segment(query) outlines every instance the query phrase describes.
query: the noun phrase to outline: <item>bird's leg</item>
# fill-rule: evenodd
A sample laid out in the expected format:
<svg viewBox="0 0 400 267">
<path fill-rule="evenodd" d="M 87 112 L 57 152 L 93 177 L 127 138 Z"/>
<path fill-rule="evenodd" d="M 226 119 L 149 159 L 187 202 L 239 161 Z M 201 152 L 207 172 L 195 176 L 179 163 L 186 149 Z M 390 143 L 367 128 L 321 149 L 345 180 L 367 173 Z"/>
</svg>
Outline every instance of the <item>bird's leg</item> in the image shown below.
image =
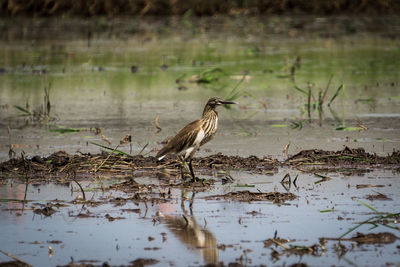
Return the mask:
<svg viewBox="0 0 400 267">
<path fill-rule="evenodd" d="M 189 168 L 186 161 L 183 156 L 179 156 L 179 160 L 180 159 L 182 164 L 181 165 L 180 169 L 181 171 L 181 175 L 182 183 L 184 183 L 184 181 L 185 181 L 183 168 L 186 168 L 184 169 L 189 170 Z"/>
<path fill-rule="evenodd" d="M 193 170 L 192 164 L 192 160 L 190 157 L 189 163 L 189 167 L 190 173 L 192 177 L 192 181 L 195 182 L 196 182 L 196 178 Z"/>
<path fill-rule="evenodd" d="M 184 182 L 184 178 L 183 165 L 180 165 L 181 176 L 182 182 L 183 184 Z"/>
</svg>

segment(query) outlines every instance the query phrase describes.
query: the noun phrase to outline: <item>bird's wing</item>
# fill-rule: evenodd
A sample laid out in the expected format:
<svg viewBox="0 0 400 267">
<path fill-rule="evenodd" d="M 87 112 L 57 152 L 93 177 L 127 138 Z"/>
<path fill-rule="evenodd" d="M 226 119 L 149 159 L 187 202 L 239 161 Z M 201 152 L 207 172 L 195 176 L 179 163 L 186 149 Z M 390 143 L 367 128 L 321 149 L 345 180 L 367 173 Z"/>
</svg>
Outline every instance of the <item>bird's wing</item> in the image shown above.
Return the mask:
<svg viewBox="0 0 400 267">
<path fill-rule="evenodd" d="M 199 131 L 201 130 L 201 119 L 194 121 L 187 125 L 176 134 L 156 155 L 157 158 L 161 158 L 169 153 L 178 153 L 194 144 L 194 140 L 195 141 Z"/>
</svg>

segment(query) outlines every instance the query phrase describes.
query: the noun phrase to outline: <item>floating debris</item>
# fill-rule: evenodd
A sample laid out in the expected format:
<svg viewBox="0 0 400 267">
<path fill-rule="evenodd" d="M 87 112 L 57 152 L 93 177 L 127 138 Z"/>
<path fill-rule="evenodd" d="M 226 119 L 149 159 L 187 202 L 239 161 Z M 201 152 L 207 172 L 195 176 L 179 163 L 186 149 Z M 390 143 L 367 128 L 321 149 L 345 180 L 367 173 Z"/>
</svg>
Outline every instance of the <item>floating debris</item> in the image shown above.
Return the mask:
<svg viewBox="0 0 400 267">
<path fill-rule="evenodd" d="M 33 210 L 33 211 L 35 214 L 39 214 L 47 216 L 50 216 L 56 212 L 56 210 L 51 207 L 53 206 L 47 206 L 41 209 L 39 208 Z"/>
<path fill-rule="evenodd" d="M 132 138 L 131 134 L 126 134 L 125 137 L 120 140 L 120 144 L 122 144 L 120 145 L 130 143 L 132 142 Z"/>
<path fill-rule="evenodd" d="M 276 204 L 281 204 L 287 201 L 295 200 L 298 197 L 292 193 L 288 192 L 287 193 L 275 192 L 264 193 L 260 192 L 251 192 L 247 190 L 246 191 L 242 191 L 232 192 L 222 195 L 217 195 L 206 197 L 206 199 L 212 199 L 221 198 L 233 200 L 249 202 L 252 201 L 271 201 Z"/>
<path fill-rule="evenodd" d="M 392 200 L 391 198 L 387 197 L 387 195 L 374 191 L 378 194 L 374 195 L 369 195 L 365 198 L 371 201 L 376 200 Z"/>
<path fill-rule="evenodd" d="M 357 232 L 356 235 L 350 238 L 324 238 L 327 240 L 349 241 L 356 242 L 360 245 L 363 244 L 390 244 L 394 243 L 397 239 L 400 239 L 395 235 L 393 234 L 388 232 L 376 233 L 362 234 L 364 233 Z"/>
</svg>

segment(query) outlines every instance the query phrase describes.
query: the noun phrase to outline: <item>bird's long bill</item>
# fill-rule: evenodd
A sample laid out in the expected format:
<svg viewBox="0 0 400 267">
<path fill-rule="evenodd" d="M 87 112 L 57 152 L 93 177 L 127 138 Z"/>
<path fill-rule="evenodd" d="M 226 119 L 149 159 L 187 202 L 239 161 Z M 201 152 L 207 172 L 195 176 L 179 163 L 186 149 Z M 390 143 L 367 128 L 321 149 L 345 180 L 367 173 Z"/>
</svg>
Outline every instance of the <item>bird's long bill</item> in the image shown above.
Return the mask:
<svg viewBox="0 0 400 267">
<path fill-rule="evenodd" d="M 220 100 L 218 101 L 222 104 L 237 104 L 239 103 L 231 101 L 225 100 Z"/>
</svg>

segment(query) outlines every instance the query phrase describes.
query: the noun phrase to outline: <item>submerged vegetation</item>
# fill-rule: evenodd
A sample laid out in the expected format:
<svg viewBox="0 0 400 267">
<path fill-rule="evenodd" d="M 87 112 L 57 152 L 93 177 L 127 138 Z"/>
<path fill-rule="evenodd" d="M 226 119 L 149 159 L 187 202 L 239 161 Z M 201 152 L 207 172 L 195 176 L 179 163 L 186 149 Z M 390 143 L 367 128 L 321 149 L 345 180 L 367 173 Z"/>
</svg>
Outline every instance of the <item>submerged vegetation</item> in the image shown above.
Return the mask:
<svg viewBox="0 0 400 267">
<path fill-rule="evenodd" d="M 15 109 L 20 112 L 20 113 L 8 119 L 17 118 L 25 118 L 27 123 L 40 123 L 44 122 L 47 123 L 50 121 L 54 121 L 56 117 L 52 117 L 50 114 L 51 110 L 50 95 L 51 83 L 47 83 L 49 84 L 43 88 L 44 95 L 43 96 L 43 103 L 39 106 L 35 108 L 31 109 L 28 102 L 26 103 L 25 108 L 20 105 L 14 105 Z"/>
</svg>

